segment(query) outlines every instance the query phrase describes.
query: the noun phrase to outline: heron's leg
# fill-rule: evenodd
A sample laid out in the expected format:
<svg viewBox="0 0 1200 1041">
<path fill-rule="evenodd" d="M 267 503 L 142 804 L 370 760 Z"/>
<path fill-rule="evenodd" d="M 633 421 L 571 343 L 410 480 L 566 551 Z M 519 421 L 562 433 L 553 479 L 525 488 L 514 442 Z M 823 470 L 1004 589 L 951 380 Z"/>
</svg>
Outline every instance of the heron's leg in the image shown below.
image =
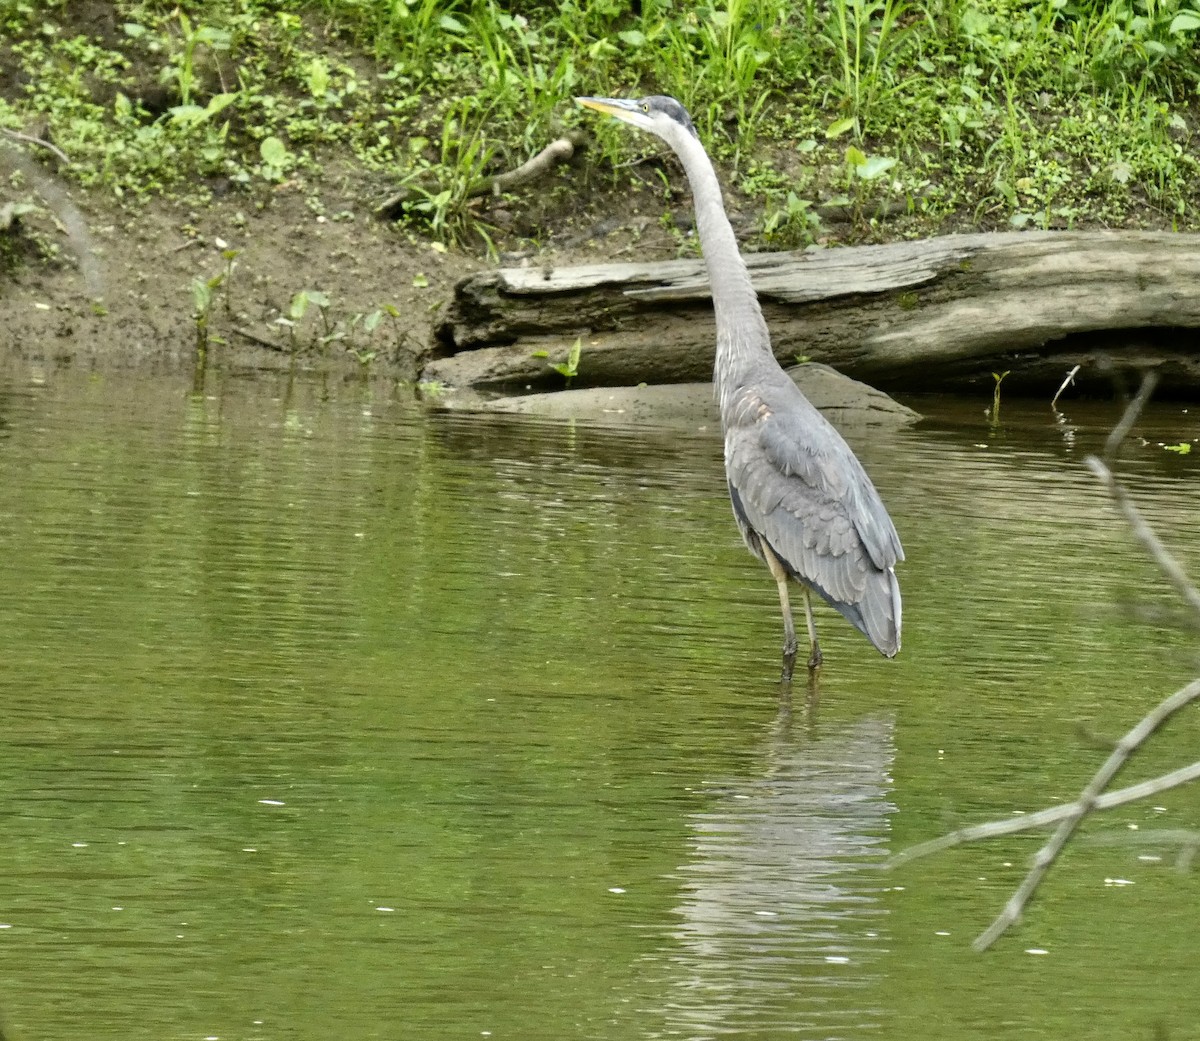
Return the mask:
<svg viewBox="0 0 1200 1041">
<path fill-rule="evenodd" d="M 797 643 L 788 590 L 788 576 L 786 570 L 765 541 L 762 546 L 765 561 L 777 583 L 783 619 L 785 640 L 783 650 L 783 662 L 781 682 L 786 683 L 791 682 L 797 651 Z"/>
<path fill-rule="evenodd" d="M 808 667 L 811 672 L 819 669 L 823 661 L 823 656 L 817 638 L 809 588 L 804 585 L 804 600 L 807 626 L 810 643 L 810 656 L 808 662 Z"/>
<path fill-rule="evenodd" d="M 790 683 L 792 677 L 797 651 L 797 643 L 790 603 L 786 577 L 777 580 L 784 626 L 783 669 L 782 667 L 781 682 Z"/>
</svg>

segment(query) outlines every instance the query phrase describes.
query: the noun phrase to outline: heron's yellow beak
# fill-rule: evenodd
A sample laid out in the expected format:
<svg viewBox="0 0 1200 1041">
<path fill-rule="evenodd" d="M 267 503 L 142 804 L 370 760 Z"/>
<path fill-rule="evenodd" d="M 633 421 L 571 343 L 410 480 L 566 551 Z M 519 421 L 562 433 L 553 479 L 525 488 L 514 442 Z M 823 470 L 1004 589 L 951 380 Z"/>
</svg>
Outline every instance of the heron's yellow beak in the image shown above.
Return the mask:
<svg viewBox="0 0 1200 1041">
<path fill-rule="evenodd" d="M 637 103 L 631 100 L 612 98 L 588 97 L 576 97 L 575 101 L 580 105 L 628 122 L 630 116 L 638 112 Z"/>
</svg>

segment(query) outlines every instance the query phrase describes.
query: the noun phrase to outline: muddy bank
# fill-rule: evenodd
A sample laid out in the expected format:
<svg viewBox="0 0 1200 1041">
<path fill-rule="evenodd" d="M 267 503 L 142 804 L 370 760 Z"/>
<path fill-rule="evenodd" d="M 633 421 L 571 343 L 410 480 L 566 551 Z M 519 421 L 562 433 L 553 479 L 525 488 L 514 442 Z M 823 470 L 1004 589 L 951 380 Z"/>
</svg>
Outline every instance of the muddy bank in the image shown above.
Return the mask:
<svg viewBox="0 0 1200 1041">
<path fill-rule="evenodd" d="M 285 186 L 258 207 L 232 197 L 200 211 L 161 201 L 136 207 L 121 206 L 97 196 L 78 193 L 91 255 L 90 272 L 70 255 L 81 247 L 45 214 L 27 215 L 17 230 L 28 257 L 0 280 L 0 353 L 10 362 L 101 371 L 148 368 L 192 377 L 197 361 L 199 311 L 193 285 L 213 280 L 207 314 L 207 366 L 240 374 L 305 368 L 417 382 L 436 348 L 435 332 L 458 285 L 490 269 L 484 261 L 460 252 L 440 250 L 360 211 L 367 187 L 324 192 L 324 213 L 313 213 L 310 194 Z M 576 389 L 534 394 L 480 394 L 466 380 L 443 384 L 434 373 L 424 396 L 433 407 L 578 419 L 615 425 L 641 424 L 701 431 L 720 427 L 709 382 Z M 797 382 L 837 425 L 910 422 L 916 415 L 884 395 L 817 363 L 795 368 Z M 290 317 L 294 295 L 305 289 L 321 293 L 328 304 L 310 306 L 301 318 Z M 591 258 L 593 246 L 553 253 L 558 262 Z"/>
<path fill-rule="evenodd" d="M 282 185 L 265 199 L 230 197 L 198 210 L 165 200 L 122 206 L 97 194 L 73 192 L 86 221 L 93 259 L 94 279 L 84 279 L 68 240 L 49 211 L 26 215 L 7 238 L 16 256 L 0 276 L 0 351 L 23 360 L 107 368 L 138 366 L 191 368 L 196 360 L 199 319 L 207 320 L 209 363 L 237 370 L 278 369 L 293 366 L 374 369 L 412 379 L 431 338 L 433 322 L 457 279 L 483 266 L 475 257 L 441 251 L 361 212 L 365 186 L 326 186 L 317 197 L 310 186 Z M 212 282 L 208 313 L 201 315 L 194 285 Z M 308 303 L 299 316 L 294 301 L 301 292 L 328 303 Z M 98 282 L 99 299 L 93 299 L 89 281 Z"/>
<path fill-rule="evenodd" d="M 85 218 L 95 274 L 90 279 L 71 255 L 73 243 L 46 213 L 27 215 L 17 230 L 27 257 L 0 279 L 0 302 L 6 317 L 0 328 L 0 352 L 10 361 L 103 371 L 145 367 L 192 377 L 197 360 L 198 317 L 195 283 L 213 280 L 207 315 L 207 365 L 225 372 L 248 373 L 287 370 L 323 370 L 417 382 L 436 349 L 435 333 L 458 284 L 495 266 L 462 252 L 440 249 L 362 211 L 372 186 L 349 182 L 322 190 L 320 214 L 313 207 L 314 186 L 283 186 L 259 205 L 229 197 L 199 211 L 162 200 L 130 208 L 89 193 L 73 193 Z M 434 407 L 573 418 L 610 424 L 647 424 L 699 430 L 718 424 L 709 382 L 574 389 L 559 393 L 485 395 L 472 390 L 469 380 L 446 384 L 433 375 L 424 396 Z M 874 390 L 816 364 L 796 368 L 799 385 L 838 423 L 907 422 L 915 415 Z M 546 262 L 564 265 L 594 258 L 598 249 L 590 237 L 578 246 L 543 253 Z M 310 305 L 302 318 L 289 318 L 294 296 L 303 289 L 322 293 L 327 305 Z M 607 226 L 608 247 L 644 233 L 635 217 L 624 227 Z M 98 278 L 100 296 L 90 296 Z"/>
<path fill-rule="evenodd" d="M 596 202 L 580 189 L 576 211 L 561 213 L 536 252 L 519 236 L 500 239 L 509 249 L 490 259 L 483 248 L 448 248 L 373 214 L 378 202 L 395 187 L 387 178 L 347 169 L 338 174 L 286 182 L 270 189 L 225 194 L 200 207 L 164 197 L 121 202 L 100 191 L 86 191 L 55 177 L 50 183 L 78 209 L 85 231 L 88 262 L 59 212 L 36 190 L 0 191 L 0 206 L 10 202 L 21 210 L 0 233 L 0 351 L 14 359 L 112 369 L 144 365 L 191 370 L 197 355 L 197 319 L 205 319 L 210 345 L 208 363 L 239 371 L 320 368 L 416 381 L 434 349 L 436 330 L 460 280 L 501 265 L 562 266 L 630 256 L 637 252 L 665 258 L 675 255 L 678 242 L 644 215 L 645 199 L 631 198 L 616 212 L 595 213 Z M 210 307 L 201 315 L 195 284 L 212 283 Z M 294 301 L 301 292 L 327 303 L 311 302 L 297 318 Z M 565 170 L 555 175 L 574 182 L 579 171 Z"/>
<path fill-rule="evenodd" d="M 207 337 L 206 364 L 230 373 L 314 369 L 432 384 L 425 397 L 447 407 L 701 428 L 716 421 L 705 376 L 711 367 L 712 307 L 696 279 L 655 299 L 641 291 L 640 313 L 607 332 L 613 351 L 589 338 L 574 391 L 544 396 L 521 393 L 521 389 L 560 390 L 563 380 L 550 366 L 568 346 L 563 327 L 553 338 L 527 334 L 513 346 L 457 350 L 447 358 L 445 332 L 456 320 L 455 303 L 469 287 L 504 280 L 500 262 L 436 246 L 371 215 L 369 204 L 382 187 L 370 178 L 347 176 L 339 180 L 282 184 L 265 196 L 231 195 L 199 209 L 163 200 L 123 206 L 97 193 L 72 192 L 87 226 L 93 265 L 90 279 L 72 256 L 73 242 L 49 210 L 24 214 L 5 234 L 19 253 L 0 278 L 0 351 L 6 358 L 53 366 L 117 369 L 133 366 L 194 373 L 201 317 Z M 651 269 L 655 256 L 671 257 L 674 245 L 656 239 L 633 212 L 608 218 L 603 236 L 589 234 L 586 214 L 541 254 L 505 254 L 500 261 L 558 293 L 573 265 L 587 264 L 640 243 Z M 820 344 L 788 340 L 789 307 L 810 306 L 830 329 L 850 329 L 831 309 L 856 306 L 870 295 L 832 289 L 832 297 L 789 301 L 777 286 L 763 297 L 777 343 L 818 360 L 827 354 Z M 1193 324 L 1186 264 L 1150 266 L 1149 276 L 1130 266 L 1123 291 L 1136 303 L 1153 302 L 1163 316 L 1175 305 L 1180 326 Z M 814 383 L 823 366 L 801 366 L 803 388 L 820 406 L 890 423 L 905 413 L 861 384 Z M 928 300 L 886 287 L 888 321 L 867 320 L 857 327 L 864 336 L 896 340 L 898 326 L 929 317 Z M 1103 350 L 1087 356 L 1086 345 L 1062 341 L 1063 350 L 1039 360 L 1048 398 L 1075 357 L 1092 357 L 1095 377 Z M 586 336 L 596 319 L 613 320 L 615 304 L 570 306 L 566 312 Z M 1168 344 L 1178 358 L 1198 357 L 1195 331 L 1180 327 Z M 1070 235 L 1037 233 L 1014 237 L 1059 255 Z M 857 249 L 823 250 L 822 258 L 848 278 Z M 1110 312 L 1123 275 L 1113 266 L 1092 283 L 1103 287 Z M 1196 252 L 1195 236 L 1129 235 L 1140 241 L 1170 240 Z M 980 278 L 981 265 L 975 260 L 952 267 L 954 278 Z M 983 356 L 984 368 L 1016 368 L 1002 350 Z M 1047 292 L 1045 300 L 1067 307 L 1078 286 Z M 527 291 L 516 297 L 518 317 L 542 305 Z M 507 383 L 507 397 L 472 394 L 473 387 Z M 959 364 L 953 323 L 944 323 L 951 364 Z M 955 319 L 966 333 L 979 332 L 995 315 L 984 315 L 974 325 Z M 1012 278 L 998 267 L 993 280 L 1012 297 Z M 1124 347 L 1152 361 L 1146 342 L 1130 340 Z M 199 309 L 196 285 L 210 286 L 206 312 Z M 493 353 L 508 367 L 505 379 L 494 380 Z M 614 377 L 601 363 L 628 355 Z M 867 353 L 851 345 L 850 372 Z M 494 325 L 505 338 L 508 318 L 498 312 Z M 1172 326 L 1144 312 L 1141 325 Z M 764 269 L 768 256 L 751 256 L 752 270 Z M 1017 304 L 1008 309 L 1020 318 L 1033 312 Z M 309 302 L 301 315 L 294 302 L 301 293 Z M 698 268 L 693 260 L 658 266 Z M 1020 344 L 1027 362 L 1034 357 L 1028 342 Z M 1081 319 L 1092 320 L 1095 309 L 1080 308 Z M 1177 284 L 1163 281 L 1177 267 Z M 678 373 L 662 366 L 674 357 Z M 990 372 L 981 388 L 991 394 Z M 98 279 L 101 296 L 90 295 Z"/>
</svg>

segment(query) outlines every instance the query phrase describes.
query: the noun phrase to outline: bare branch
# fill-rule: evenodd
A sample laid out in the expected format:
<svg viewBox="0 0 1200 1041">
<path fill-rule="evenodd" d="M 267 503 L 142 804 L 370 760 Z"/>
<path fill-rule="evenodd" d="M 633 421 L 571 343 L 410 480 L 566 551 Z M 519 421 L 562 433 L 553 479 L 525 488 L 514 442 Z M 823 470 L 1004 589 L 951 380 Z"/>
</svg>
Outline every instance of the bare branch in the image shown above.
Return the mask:
<svg viewBox="0 0 1200 1041">
<path fill-rule="evenodd" d="M 1159 539 L 1133 503 L 1125 488 L 1118 482 L 1106 463 L 1096 456 L 1088 456 L 1084 461 L 1104 485 L 1118 508 L 1125 517 L 1134 535 L 1147 551 L 1189 606 L 1200 616 L 1200 593 L 1188 578 L 1180 565 Z"/>
<path fill-rule="evenodd" d="M 1039 850 L 1027 875 L 993 923 L 973 943 L 976 950 L 986 950 L 1019 918 L 1041 881 L 1085 816 L 1094 810 L 1100 795 L 1133 754 L 1170 716 L 1200 696 L 1200 681 L 1196 681 L 1167 698 L 1147 714 L 1121 739 L 1044 845 Z M 1087 463 L 1100 479 L 1124 514 L 1134 533 L 1186 600 L 1200 613 L 1200 595 L 1133 505 L 1124 489 L 1115 479 L 1107 465 L 1095 456 L 1088 456 Z M 1157 383 L 1157 375 L 1152 371 L 1146 373 L 1137 393 L 1106 441 L 1105 452 L 1108 461 L 1114 459 L 1122 443 L 1148 401 Z"/>
<path fill-rule="evenodd" d="M 1143 717 L 1117 744 L 1116 748 L 1097 772 L 1060 822 L 1053 835 L 1035 856 L 1032 868 L 994 922 L 972 945 L 978 950 L 986 950 L 1011 925 L 1017 921 L 1045 874 L 1083 818 L 1097 807 L 1101 793 L 1137 749 L 1176 712 L 1200 698 L 1200 679 L 1171 695 Z"/>
<path fill-rule="evenodd" d="M 1137 394 L 1127 407 L 1121 419 L 1110 433 L 1106 441 L 1104 456 L 1107 461 L 1113 461 L 1122 443 L 1146 405 L 1157 384 L 1157 374 L 1151 371 L 1146 373 Z"/>
<path fill-rule="evenodd" d="M 569 160 L 585 139 L 581 131 L 573 130 L 548 145 L 537 154 L 513 170 L 480 178 L 472 182 L 465 190 L 465 198 L 472 198 L 489 194 L 498 194 L 542 176 L 556 165 Z M 423 192 L 432 194 L 436 187 L 431 183 L 422 186 L 408 185 L 401 188 L 375 208 L 375 215 L 380 218 L 389 219 L 398 215 L 403 204 Z"/>
<path fill-rule="evenodd" d="M 1023 814 L 1008 819 L 969 826 L 903 850 L 890 860 L 888 866 L 895 867 L 942 850 L 973 841 L 1004 836 L 1055 824 L 1079 811 L 1079 800 Z M 1092 808 L 1097 812 L 1113 809 L 1157 794 L 1200 778 L 1200 760 L 1170 772 L 1121 789 L 1101 794 L 1094 800 Z M 1200 679 L 1182 690 L 1191 692 L 1193 699 L 1200 698 Z"/>
<path fill-rule="evenodd" d="M 0 128 L 1 132 L 11 139 L 20 142 L 38 146 L 49 151 L 64 164 L 70 164 L 70 158 L 62 149 L 47 140 L 31 135 L 5 128 Z"/>
<path fill-rule="evenodd" d="M 537 178 L 559 163 L 569 160 L 582 140 L 581 132 L 575 131 L 550 143 L 536 155 L 515 169 L 494 176 L 482 178 L 471 185 L 467 192 L 468 196 L 488 194 L 497 194 Z"/>
<path fill-rule="evenodd" d="M 265 338 L 242 327 L 234 327 L 232 331 L 247 340 L 259 346 L 281 353 L 290 353 L 290 348 Z"/>
<path fill-rule="evenodd" d="M 1081 365 L 1077 364 L 1069 371 L 1052 399 L 1050 407 L 1054 409 L 1059 398 L 1065 389 L 1073 383 L 1075 377 L 1081 369 Z"/>
</svg>

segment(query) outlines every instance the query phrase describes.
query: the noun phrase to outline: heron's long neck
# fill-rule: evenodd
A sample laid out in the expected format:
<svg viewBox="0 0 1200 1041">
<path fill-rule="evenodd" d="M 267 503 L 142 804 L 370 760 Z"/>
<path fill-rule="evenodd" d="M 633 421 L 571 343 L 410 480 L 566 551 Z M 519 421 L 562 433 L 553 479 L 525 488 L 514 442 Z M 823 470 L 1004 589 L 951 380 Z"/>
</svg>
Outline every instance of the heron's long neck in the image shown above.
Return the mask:
<svg viewBox="0 0 1200 1041">
<path fill-rule="evenodd" d="M 722 201 L 721 189 L 711 162 L 698 140 L 690 134 L 684 134 L 674 143 L 692 189 L 698 231 L 710 281 L 717 329 L 717 348 L 714 369 L 714 380 L 723 411 L 743 371 L 748 364 L 765 356 L 773 359 L 769 335 L 759 304 Z"/>
</svg>

